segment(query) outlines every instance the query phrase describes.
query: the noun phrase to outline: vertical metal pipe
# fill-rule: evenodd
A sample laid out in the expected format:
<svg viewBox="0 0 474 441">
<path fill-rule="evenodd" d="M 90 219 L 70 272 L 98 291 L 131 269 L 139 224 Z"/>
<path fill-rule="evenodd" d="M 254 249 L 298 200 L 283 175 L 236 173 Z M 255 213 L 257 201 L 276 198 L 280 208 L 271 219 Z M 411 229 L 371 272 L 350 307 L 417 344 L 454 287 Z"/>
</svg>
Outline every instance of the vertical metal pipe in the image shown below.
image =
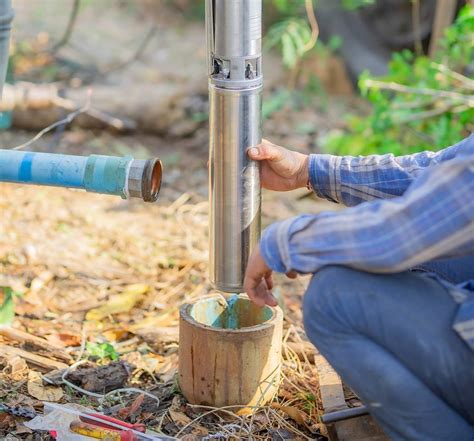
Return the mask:
<svg viewBox="0 0 474 441">
<path fill-rule="evenodd" d="M 258 242 L 260 234 L 260 184 L 258 164 L 247 157 L 247 149 L 261 142 L 261 103 L 263 79 L 261 69 L 261 24 L 262 0 L 206 0 L 206 22 L 208 49 L 209 78 L 210 121 L 210 280 L 216 289 L 226 292 L 242 292 L 244 276 L 249 254 Z"/>
</svg>

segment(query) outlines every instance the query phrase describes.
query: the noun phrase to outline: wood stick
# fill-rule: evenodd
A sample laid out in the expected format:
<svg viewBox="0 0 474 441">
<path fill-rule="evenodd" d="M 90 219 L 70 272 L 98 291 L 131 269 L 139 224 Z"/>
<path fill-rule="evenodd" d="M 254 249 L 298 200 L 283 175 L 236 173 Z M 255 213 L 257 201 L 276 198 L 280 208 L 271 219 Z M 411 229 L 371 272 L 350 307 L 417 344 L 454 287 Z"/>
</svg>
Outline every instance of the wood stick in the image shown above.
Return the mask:
<svg viewBox="0 0 474 441">
<path fill-rule="evenodd" d="M 41 350 L 46 351 L 52 355 L 55 358 L 68 362 L 72 360 L 71 356 L 66 353 L 63 348 L 58 347 L 52 344 L 46 340 L 23 331 L 10 327 L 0 327 L 0 334 L 8 339 L 30 345 Z"/>
<path fill-rule="evenodd" d="M 457 4 L 457 0 L 437 0 L 435 15 L 430 44 L 429 51 L 429 55 L 432 59 L 436 51 L 438 43 L 443 34 L 445 28 L 451 24 L 454 18 L 455 13 Z"/>
<path fill-rule="evenodd" d="M 402 93 L 407 93 L 431 96 L 442 98 L 449 98 L 457 101 L 464 102 L 470 106 L 474 106 L 474 95 L 463 94 L 455 92 L 425 88 L 419 88 L 407 86 L 394 82 L 387 82 L 369 79 L 364 82 L 364 86 L 378 88 L 384 90 L 390 90 Z"/>
<path fill-rule="evenodd" d="M 26 361 L 39 367 L 47 370 L 58 369 L 65 369 L 69 366 L 64 363 L 49 359 L 45 357 L 30 353 L 21 349 L 2 344 L 0 344 L 0 356 L 8 357 L 17 356 L 21 357 Z"/>
</svg>

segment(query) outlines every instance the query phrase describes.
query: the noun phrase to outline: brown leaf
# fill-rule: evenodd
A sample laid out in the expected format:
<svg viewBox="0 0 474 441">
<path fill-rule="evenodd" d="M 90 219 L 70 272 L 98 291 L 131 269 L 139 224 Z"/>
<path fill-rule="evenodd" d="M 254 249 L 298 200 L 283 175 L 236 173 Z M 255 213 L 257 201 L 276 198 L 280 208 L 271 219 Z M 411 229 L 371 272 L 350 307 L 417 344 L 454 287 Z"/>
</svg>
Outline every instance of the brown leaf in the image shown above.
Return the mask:
<svg viewBox="0 0 474 441">
<path fill-rule="evenodd" d="M 288 390 L 281 386 L 278 392 L 278 396 L 286 400 L 293 400 L 295 395 L 294 392 Z"/>
<path fill-rule="evenodd" d="M 250 407 L 247 407 L 239 409 L 236 413 L 239 416 L 247 416 L 252 415 L 253 412 L 254 414 L 254 408 Z"/>
<path fill-rule="evenodd" d="M 62 347 L 76 347 L 81 345 L 82 339 L 81 335 L 77 333 L 57 333 L 55 334 L 51 334 L 46 337 L 48 341 L 55 345 Z"/>
<path fill-rule="evenodd" d="M 175 376 L 177 373 L 178 368 L 177 367 L 178 363 L 177 356 L 176 354 L 172 354 L 171 356 L 167 357 L 167 361 L 161 366 L 157 373 L 160 375 L 161 380 L 165 383 L 172 380 Z"/>
<path fill-rule="evenodd" d="M 118 413 L 119 418 L 123 420 L 127 420 L 130 416 L 137 414 L 141 407 L 143 403 L 145 397 L 144 393 L 137 396 L 137 397 L 130 406 L 124 408 L 119 410 Z"/>
<path fill-rule="evenodd" d="M 12 357 L 7 359 L 7 365 L 9 369 L 11 375 L 15 376 L 16 377 L 20 377 L 29 370 L 26 361 L 22 358 L 18 356 L 14 356 Z"/>
<path fill-rule="evenodd" d="M 191 418 L 190 418 L 185 414 L 181 411 L 170 408 L 169 413 L 174 423 L 179 426 L 184 426 L 192 422 Z"/>
<path fill-rule="evenodd" d="M 169 370 L 164 374 L 160 375 L 161 380 L 163 383 L 167 383 L 172 380 L 176 375 L 178 371 L 178 368 L 173 368 Z"/>
<path fill-rule="evenodd" d="M 287 406 L 281 405 L 277 403 L 272 403 L 271 406 L 273 408 L 284 412 L 285 413 L 298 424 L 304 426 L 306 426 L 306 422 L 307 416 L 306 414 L 297 408 L 293 406 Z"/>
<path fill-rule="evenodd" d="M 120 328 L 115 328 L 104 331 L 103 330 L 102 334 L 106 339 L 107 341 L 112 342 L 120 341 L 124 340 L 130 336 L 130 332 L 126 329 Z"/>
<path fill-rule="evenodd" d="M 153 374 L 157 373 L 161 373 L 161 370 L 164 365 L 165 361 L 165 357 L 161 355 L 156 354 L 152 353 L 142 354 L 137 351 L 127 353 L 120 358 L 132 364 L 136 367 L 136 370 L 143 371 Z"/>
<path fill-rule="evenodd" d="M 193 421 L 192 419 L 182 412 L 171 407 L 169 411 L 170 416 L 175 424 L 180 427 L 183 427 L 189 424 Z M 192 435 L 197 436 L 207 436 L 209 433 L 207 429 L 199 424 L 195 423 L 196 424 L 191 424 L 190 430 L 191 428 Z"/>
<path fill-rule="evenodd" d="M 14 417 L 6 413 L 0 413 L 0 430 L 3 431 L 8 431 L 11 427 L 15 427 L 16 426 Z"/>
<path fill-rule="evenodd" d="M 28 378 L 27 389 L 29 394 L 35 398 L 42 401 L 48 401 L 55 402 L 60 400 L 63 396 L 63 392 L 61 388 L 57 386 L 48 385 L 44 387 L 40 373 L 32 370 L 29 373 Z"/>
</svg>

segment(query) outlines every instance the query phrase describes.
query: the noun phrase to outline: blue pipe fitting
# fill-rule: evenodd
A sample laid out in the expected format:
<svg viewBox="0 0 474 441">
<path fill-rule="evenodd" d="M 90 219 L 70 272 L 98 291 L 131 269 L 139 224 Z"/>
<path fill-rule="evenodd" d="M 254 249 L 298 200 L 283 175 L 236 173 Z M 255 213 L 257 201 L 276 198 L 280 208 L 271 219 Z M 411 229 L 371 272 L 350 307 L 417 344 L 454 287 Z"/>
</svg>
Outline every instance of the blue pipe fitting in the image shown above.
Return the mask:
<svg viewBox="0 0 474 441">
<path fill-rule="evenodd" d="M 125 199 L 136 197 L 148 202 L 154 202 L 158 197 L 162 176 L 162 165 L 160 159 L 136 160 L 130 156 L 118 157 L 99 155 L 92 155 L 88 157 L 69 155 L 34 152 L 26 152 L 11 150 L 0 150 L 0 182 L 5 182 L 84 189 L 89 192 L 114 195 L 118 195 Z"/>
<path fill-rule="evenodd" d="M 128 197 L 127 173 L 133 159 L 131 156 L 121 157 L 111 157 L 99 155 L 92 155 L 87 158 L 84 173 L 84 187 L 87 191 L 91 192 L 118 195 L 125 199 Z"/>
</svg>

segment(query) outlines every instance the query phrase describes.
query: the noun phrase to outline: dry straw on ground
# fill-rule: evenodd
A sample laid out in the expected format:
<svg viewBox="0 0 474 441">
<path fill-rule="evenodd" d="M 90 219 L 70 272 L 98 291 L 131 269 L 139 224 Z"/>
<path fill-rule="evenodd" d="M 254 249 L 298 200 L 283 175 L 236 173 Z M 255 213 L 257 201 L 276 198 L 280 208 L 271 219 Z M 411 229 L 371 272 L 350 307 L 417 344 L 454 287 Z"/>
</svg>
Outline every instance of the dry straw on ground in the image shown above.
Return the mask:
<svg viewBox="0 0 474 441">
<path fill-rule="evenodd" d="M 105 343 L 110 343 L 119 363 L 127 363 L 134 368 L 123 387 L 142 389 L 159 398 L 160 402 L 136 393 L 117 394 L 100 399 L 62 384 L 62 394 L 54 386 L 38 383 L 36 370 L 46 374 L 48 370 L 22 361 L 21 357 L 2 356 L 0 360 L 4 369 L 0 376 L 0 402 L 42 412 L 41 402 L 35 397 L 54 396 L 60 403 L 75 402 L 90 408 L 110 409 L 115 416 L 145 423 L 148 427 L 185 439 L 311 439 L 318 427 L 318 405 L 316 377 L 311 352 L 293 351 L 302 334 L 298 307 L 293 299 L 285 319 L 285 337 L 283 371 L 279 395 L 270 405 L 253 409 L 241 415 L 230 411 L 188 405 L 179 394 L 176 382 L 178 306 L 210 292 L 207 277 L 207 202 L 192 202 L 187 194 L 168 204 L 153 205 L 133 204 L 110 197 L 59 189 L 3 185 L 0 190 L 0 286 L 8 286 L 22 295 L 15 298 L 16 317 L 14 327 L 46 340 L 65 356 L 60 362 L 69 364 L 92 356 L 94 348 L 110 349 Z M 0 436 L 12 434 L 21 439 L 32 439 L 31 431 L 20 423 L 25 420 L 0 413 Z M 18 347 L 51 360 L 55 359 L 53 352 L 2 336 L 1 344 Z M 109 363 L 106 352 L 93 360 L 91 367 Z"/>
</svg>

